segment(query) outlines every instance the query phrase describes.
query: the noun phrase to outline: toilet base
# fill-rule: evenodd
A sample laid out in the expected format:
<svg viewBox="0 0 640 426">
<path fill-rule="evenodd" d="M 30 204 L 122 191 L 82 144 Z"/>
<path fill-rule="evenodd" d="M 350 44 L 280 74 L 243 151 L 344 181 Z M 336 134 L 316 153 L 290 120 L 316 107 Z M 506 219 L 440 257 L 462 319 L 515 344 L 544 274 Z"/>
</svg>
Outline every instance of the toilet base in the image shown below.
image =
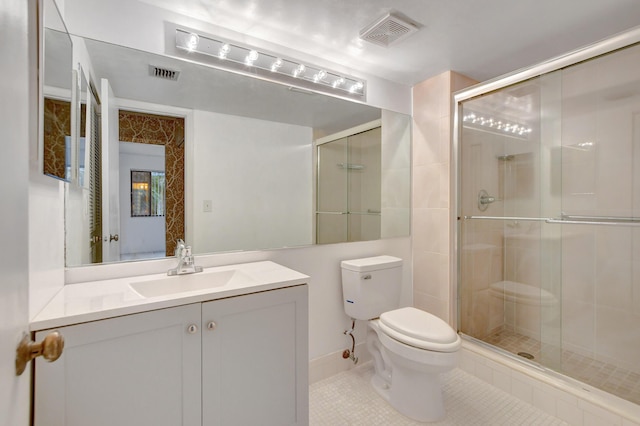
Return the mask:
<svg viewBox="0 0 640 426">
<path fill-rule="evenodd" d="M 371 383 L 376 392 L 400 413 L 414 420 L 421 422 L 433 422 L 441 420 L 445 417 L 444 405 L 439 374 L 430 374 L 420 373 L 416 374 L 416 370 L 411 370 L 396 366 L 393 370 L 391 386 L 376 373 L 371 379 Z"/>
<path fill-rule="evenodd" d="M 377 320 L 371 320 L 369 324 L 369 330 L 367 334 L 367 348 L 373 357 L 375 373 L 371 380 L 372 385 L 378 394 L 384 398 L 392 407 L 402 414 L 414 420 L 421 422 L 433 422 L 445 418 L 445 412 L 440 378 L 441 374 L 451 370 L 457 365 L 458 351 L 445 353 L 425 350 L 409 346 L 392 339 L 381 331 Z"/>
</svg>

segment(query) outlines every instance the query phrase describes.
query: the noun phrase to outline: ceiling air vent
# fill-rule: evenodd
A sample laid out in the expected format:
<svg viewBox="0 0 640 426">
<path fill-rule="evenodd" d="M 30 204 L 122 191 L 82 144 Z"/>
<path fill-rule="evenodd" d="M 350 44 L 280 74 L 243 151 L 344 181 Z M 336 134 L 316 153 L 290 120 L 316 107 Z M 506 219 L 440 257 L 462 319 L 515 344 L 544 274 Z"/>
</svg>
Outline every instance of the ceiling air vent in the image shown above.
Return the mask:
<svg viewBox="0 0 640 426">
<path fill-rule="evenodd" d="M 408 21 L 396 15 L 390 13 L 377 20 L 367 27 L 360 31 L 360 39 L 385 47 L 387 47 L 403 39 L 416 32 L 419 28 L 417 24 Z"/>
<path fill-rule="evenodd" d="M 151 76 L 173 81 L 177 81 L 180 71 L 173 70 L 166 68 L 161 67 L 152 65 L 149 65 L 149 72 Z"/>
</svg>

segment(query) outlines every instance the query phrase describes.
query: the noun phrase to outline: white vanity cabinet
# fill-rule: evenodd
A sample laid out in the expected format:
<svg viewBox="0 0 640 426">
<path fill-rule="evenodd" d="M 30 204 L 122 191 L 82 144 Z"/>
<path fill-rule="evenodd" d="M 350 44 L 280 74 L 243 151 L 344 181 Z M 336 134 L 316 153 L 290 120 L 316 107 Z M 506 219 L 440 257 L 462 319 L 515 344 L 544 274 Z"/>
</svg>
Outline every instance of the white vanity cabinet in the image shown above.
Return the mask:
<svg viewBox="0 0 640 426">
<path fill-rule="evenodd" d="M 308 424 L 308 310 L 306 285 L 288 289 L 261 293 L 209 302 L 202 305 L 203 332 L 202 339 L 202 383 L 203 425 L 212 426 L 246 425 L 275 426 Z"/>
<path fill-rule="evenodd" d="M 65 340 L 64 352 L 58 360 L 51 363 L 38 359 L 35 366 L 34 421 L 36 426 L 168 425 L 308 425 L 308 305 L 306 284 L 291 287 L 168 308 L 58 328 Z M 36 340 L 40 341 L 49 330 L 36 332 Z"/>
<path fill-rule="evenodd" d="M 52 364 L 38 358 L 35 369 L 34 422 L 37 426 L 175 425 L 193 426 L 200 425 L 200 380 L 201 340 L 199 332 L 190 334 L 187 329 L 192 324 L 200 325 L 201 304 L 188 305 L 58 328 L 65 340 L 63 355 Z M 47 331 L 36 333 L 36 339 L 42 340 Z"/>
</svg>

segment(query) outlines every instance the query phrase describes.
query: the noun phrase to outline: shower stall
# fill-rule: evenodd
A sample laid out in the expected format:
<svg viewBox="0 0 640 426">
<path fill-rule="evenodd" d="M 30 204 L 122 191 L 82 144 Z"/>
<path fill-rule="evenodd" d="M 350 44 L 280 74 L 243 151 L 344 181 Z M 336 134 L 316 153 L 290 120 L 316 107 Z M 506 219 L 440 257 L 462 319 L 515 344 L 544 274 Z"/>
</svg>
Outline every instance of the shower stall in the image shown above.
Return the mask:
<svg viewBox="0 0 640 426">
<path fill-rule="evenodd" d="M 455 145 L 457 164 L 458 330 L 467 338 L 511 354 L 640 405 L 640 202 L 640 43 L 640 31 L 635 30 L 582 50 L 457 94 Z"/>
</svg>

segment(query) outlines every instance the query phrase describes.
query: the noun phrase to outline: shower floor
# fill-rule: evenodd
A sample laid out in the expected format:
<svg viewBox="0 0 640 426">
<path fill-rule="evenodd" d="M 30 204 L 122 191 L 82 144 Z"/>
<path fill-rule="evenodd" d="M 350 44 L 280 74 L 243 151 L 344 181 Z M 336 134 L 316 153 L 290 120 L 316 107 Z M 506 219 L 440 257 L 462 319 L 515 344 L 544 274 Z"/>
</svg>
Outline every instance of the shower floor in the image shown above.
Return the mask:
<svg viewBox="0 0 640 426">
<path fill-rule="evenodd" d="M 634 403 L 640 405 L 640 373 L 624 369 L 612 364 L 606 363 L 563 349 L 561 362 L 562 368 L 560 372 L 568 376 Z M 535 361 L 539 361 L 541 354 L 541 343 L 537 340 L 509 330 L 502 330 L 493 333 L 483 340 L 488 343 L 514 354 L 523 353 L 531 354 Z"/>
</svg>

